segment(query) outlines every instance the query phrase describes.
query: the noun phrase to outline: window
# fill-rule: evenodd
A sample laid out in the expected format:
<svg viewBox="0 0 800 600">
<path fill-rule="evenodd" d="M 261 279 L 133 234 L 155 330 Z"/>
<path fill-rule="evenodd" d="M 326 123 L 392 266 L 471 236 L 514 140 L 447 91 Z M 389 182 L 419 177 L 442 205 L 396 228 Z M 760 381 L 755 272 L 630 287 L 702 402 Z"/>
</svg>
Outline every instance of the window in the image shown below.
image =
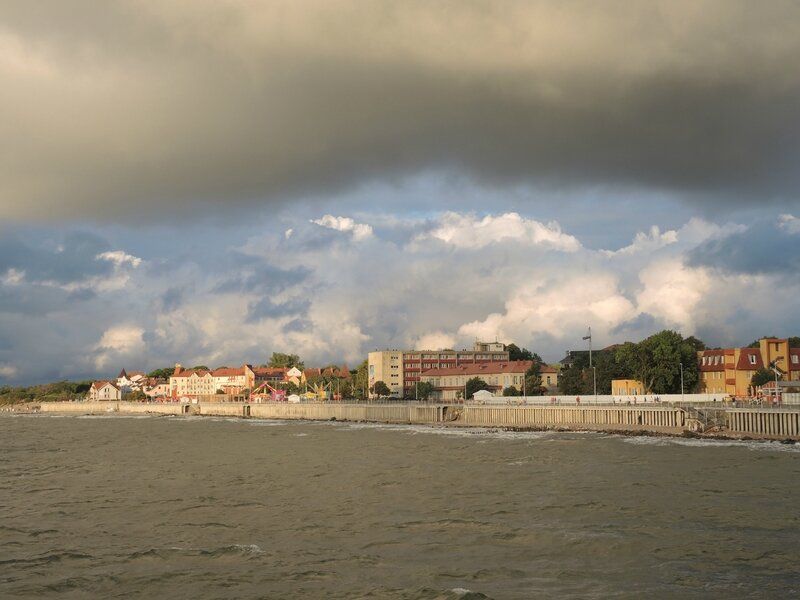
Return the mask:
<svg viewBox="0 0 800 600">
<path fill-rule="evenodd" d="M 797 364 L 800 362 L 800 358 L 796 354 L 791 356 L 791 360 L 792 364 Z"/>
<path fill-rule="evenodd" d="M 749 356 L 749 360 L 751 365 L 755 365 L 757 361 L 756 362 L 756 357 L 754 354 L 750 354 Z"/>
</svg>

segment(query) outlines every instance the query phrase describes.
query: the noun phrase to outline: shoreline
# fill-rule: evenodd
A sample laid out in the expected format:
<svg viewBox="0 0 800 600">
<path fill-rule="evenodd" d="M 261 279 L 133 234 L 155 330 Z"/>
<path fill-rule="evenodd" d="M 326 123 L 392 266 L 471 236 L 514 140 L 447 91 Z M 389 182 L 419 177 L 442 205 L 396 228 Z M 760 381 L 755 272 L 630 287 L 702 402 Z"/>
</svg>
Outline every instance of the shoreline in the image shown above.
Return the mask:
<svg viewBox="0 0 800 600">
<path fill-rule="evenodd" d="M 658 424 L 643 424 L 641 418 L 641 410 L 655 414 L 655 409 L 637 409 L 639 423 L 630 422 L 631 415 L 622 415 L 628 422 L 595 422 L 609 419 L 612 407 L 585 407 L 565 413 L 556 408 L 539 407 L 537 412 L 514 413 L 515 424 L 502 423 L 508 419 L 502 408 L 498 416 L 496 407 L 492 413 L 483 412 L 481 422 L 476 422 L 474 414 L 469 423 L 464 419 L 463 406 L 431 405 L 403 405 L 397 406 L 354 404 L 254 404 L 240 403 L 190 404 L 168 403 L 133 403 L 117 402 L 77 402 L 19 403 L 0 406 L 0 413 L 17 414 L 45 414 L 111 416 L 119 415 L 164 417 L 173 416 L 231 417 L 269 421 L 322 421 L 426 426 L 430 427 L 483 428 L 492 430 L 514 432 L 589 432 L 630 437 L 663 437 L 706 440 L 749 441 L 769 441 L 792 445 L 800 443 L 800 437 L 776 431 L 768 433 L 712 429 L 704 431 L 691 430 L 696 424 L 688 420 L 676 421 L 682 426 L 672 426 L 674 415 L 652 417 Z M 542 414 L 547 417 L 594 419 L 596 421 L 529 423 L 525 420 L 542 419 Z M 618 412 L 629 413 L 633 409 L 613 407 Z M 794 411 L 791 418 L 799 415 Z"/>
</svg>

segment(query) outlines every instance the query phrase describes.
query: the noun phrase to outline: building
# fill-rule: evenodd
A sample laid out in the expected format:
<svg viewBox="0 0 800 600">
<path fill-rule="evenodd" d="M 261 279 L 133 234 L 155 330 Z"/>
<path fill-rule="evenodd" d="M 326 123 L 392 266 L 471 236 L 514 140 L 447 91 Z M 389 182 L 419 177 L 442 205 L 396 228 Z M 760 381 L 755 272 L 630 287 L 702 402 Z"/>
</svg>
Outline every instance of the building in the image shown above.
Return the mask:
<svg viewBox="0 0 800 600">
<path fill-rule="evenodd" d="M 425 370 L 420 374 L 420 381 L 432 383 L 434 389 L 430 399 L 436 401 L 454 401 L 463 397 L 465 386 L 468 380 L 477 377 L 485 381 L 490 392 L 496 395 L 502 395 L 503 390 L 512 386 L 523 392 L 525 373 L 533 366 L 533 361 L 503 361 L 466 364 L 455 367 Z M 555 377 L 556 369 L 542 364 L 540 371 L 544 385 L 545 375 Z M 524 390 L 527 395 L 539 394 L 540 390 Z"/>
<path fill-rule="evenodd" d="M 148 381 L 144 372 L 132 372 L 129 375 L 123 367 L 116 380 L 116 385 L 122 393 L 127 393 L 134 391 L 142 390 L 144 388 Z"/>
<path fill-rule="evenodd" d="M 210 396 L 216 394 L 215 380 L 210 371 L 201 370 L 184 370 L 180 364 L 176 364 L 175 370 L 173 374 L 170 378 L 170 396 L 176 400 L 183 398 L 196 398 L 200 396 Z"/>
<path fill-rule="evenodd" d="M 422 372 L 440 369 L 450 369 L 465 365 L 483 364 L 497 362 L 508 362 L 509 355 L 501 342 L 485 343 L 476 341 L 472 350 L 389 350 L 370 352 L 368 358 L 369 386 L 371 387 L 378 381 L 382 381 L 389 387 L 391 396 L 413 398 L 415 394 L 415 387 L 420 378 Z"/>
<path fill-rule="evenodd" d="M 707 393 L 741 397 L 754 396 L 757 391 L 751 388 L 751 379 L 758 369 L 771 369 L 771 364 L 781 372 L 779 379 L 785 381 L 800 381 L 800 349 L 789 347 L 788 339 L 762 338 L 757 348 L 734 348 L 698 351 L 699 389 L 700 393 Z"/>
<path fill-rule="evenodd" d="M 643 382 L 633 379 L 613 379 L 611 383 L 611 391 L 612 395 L 628 396 L 645 395 L 646 393 Z"/>
<path fill-rule="evenodd" d="M 98 382 L 93 382 L 89 392 L 89 399 L 95 401 L 106 401 L 121 400 L 122 395 L 121 391 L 114 383 L 107 381 L 96 381 Z"/>
<path fill-rule="evenodd" d="M 256 377 L 252 366 L 245 364 L 240 367 L 236 368 L 221 367 L 211 372 L 214 382 L 214 393 L 222 393 L 228 395 L 238 395 L 244 390 L 251 390 L 255 385 Z"/>
</svg>

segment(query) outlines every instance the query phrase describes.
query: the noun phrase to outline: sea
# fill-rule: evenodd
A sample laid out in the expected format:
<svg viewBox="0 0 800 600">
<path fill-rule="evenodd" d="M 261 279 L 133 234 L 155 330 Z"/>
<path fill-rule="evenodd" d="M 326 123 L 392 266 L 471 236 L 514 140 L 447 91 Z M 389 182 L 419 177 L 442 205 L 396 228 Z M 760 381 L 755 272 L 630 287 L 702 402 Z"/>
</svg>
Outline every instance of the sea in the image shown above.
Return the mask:
<svg viewBox="0 0 800 600">
<path fill-rule="evenodd" d="M 800 445 L 655 437 L 628 437 L 596 433 L 526 432 L 335 422 L 295 422 L 195 417 L 0 415 L 0 598 L 73 599 L 99 598 L 248 599 L 346 598 L 440 600 L 575 598 L 800 598 Z"/>
</svg>

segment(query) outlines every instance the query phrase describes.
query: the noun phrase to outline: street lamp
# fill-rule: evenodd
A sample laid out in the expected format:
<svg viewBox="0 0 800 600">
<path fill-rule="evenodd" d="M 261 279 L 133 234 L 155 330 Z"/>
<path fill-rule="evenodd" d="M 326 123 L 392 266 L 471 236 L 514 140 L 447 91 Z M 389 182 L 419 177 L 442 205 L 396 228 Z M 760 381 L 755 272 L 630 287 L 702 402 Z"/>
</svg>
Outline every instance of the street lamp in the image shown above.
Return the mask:
<svg viewBox="0 0 800 600">
<path fill-rule="evenodd" d="M 596 368 L 592 364 L 592 337 L 591 328 L 589 325 L 587 335 L 582 337 L 584 341 L 588 340 L 589 346 L 589 368 L 594 370 L 593 373 L 593 384 L 595 400 L 595 404 L 597 404 L 597 397 L 596 374 Z"/>
<path fill-rule="evenodd" d="M 777 363 L 784 360 L 782 356 L 777 356 L 769 365 L 775 374 L 775 401 L 778 402 L 778 376 L 783 373 L 777 368 Z"/>
</svg>

